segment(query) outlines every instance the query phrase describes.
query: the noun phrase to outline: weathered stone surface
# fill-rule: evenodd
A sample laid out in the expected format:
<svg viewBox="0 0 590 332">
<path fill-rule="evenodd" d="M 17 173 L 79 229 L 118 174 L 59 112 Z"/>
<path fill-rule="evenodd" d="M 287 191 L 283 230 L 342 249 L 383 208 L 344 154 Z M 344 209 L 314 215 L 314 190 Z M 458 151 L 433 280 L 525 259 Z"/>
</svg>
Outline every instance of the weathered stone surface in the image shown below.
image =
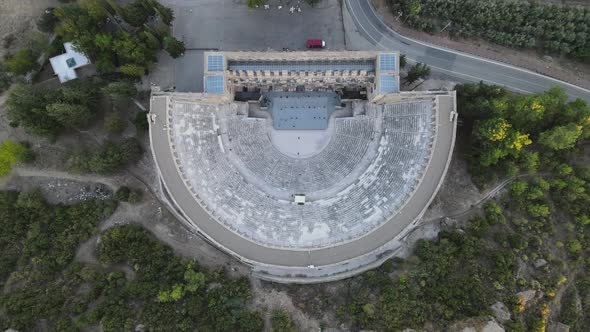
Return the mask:
<svg viewBox="0 0 590 332">
<path fill-rule="evenodd" d="M 136 324 L 135 331 L 136 332 L 144 332 L 145 330 L 145 326 L 142 324 L 138 324 L 137 326 Z"/>
<path fill-rule="evenodd" d="M 528 302 L 535 298 L 536 292 L 537 291 L 531 290 L 528 290 L 520 292 L 517 295 L 521 301 L 523 301 L 525 305 L 526 306 Z"/>
<path fill-rule="evenodd" d="M 495 318 L 500 322 L 502 323 L 511 319 L 511 315 L 508 309 L 505 305 L 504 303 L 497 301 L 499 302 L 497 302 L 491 306 L 491 309 Z"/>
<path fill-rule="evenodd" d="M 559 322 L 557 322 L 549 325 L 547 329 L 548 332 L 569 332 L 570 330 L 570 326 Z"/>
<path fill-rule="evenodd" d="M 547 265 L 547 261 L 544 259 L 537 259 L 534 264 L 535 268 L 540 268 L 546 265 Z"/>
<path fill-rule="evenodd" d="M 497 323 L 497 322 L 493 320 L 491 321 L 490 321 L 483 327 L 482 332 L 504 332 L 505 330 L 502 326 Z"/>
<path fill-rule="evenodd" d="M 460 332 L 477 332 L 477 330 L 473 327 L 466 327 Z"/>
</svg>

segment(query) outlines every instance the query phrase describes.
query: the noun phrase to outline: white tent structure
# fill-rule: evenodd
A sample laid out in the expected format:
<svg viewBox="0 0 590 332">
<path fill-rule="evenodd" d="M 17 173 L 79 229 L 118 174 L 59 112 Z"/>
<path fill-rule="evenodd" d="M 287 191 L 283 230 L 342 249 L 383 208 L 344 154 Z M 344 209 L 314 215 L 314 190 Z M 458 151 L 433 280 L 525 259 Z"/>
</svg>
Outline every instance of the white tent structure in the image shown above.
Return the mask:
<svg viewBox="0 0 590 332">
<path fill-rule="evenodd" d="M 77 78 L 76 69 L 91 63 L 89 59 L 83 54 L 75 50 L 73 44 L 69 42 L 65 42 L 64 46 L 66 53 L 60 55 L 49 59 L 54 72 L 58 77 L 60 82 L 63 83 Z"/>
</svg>

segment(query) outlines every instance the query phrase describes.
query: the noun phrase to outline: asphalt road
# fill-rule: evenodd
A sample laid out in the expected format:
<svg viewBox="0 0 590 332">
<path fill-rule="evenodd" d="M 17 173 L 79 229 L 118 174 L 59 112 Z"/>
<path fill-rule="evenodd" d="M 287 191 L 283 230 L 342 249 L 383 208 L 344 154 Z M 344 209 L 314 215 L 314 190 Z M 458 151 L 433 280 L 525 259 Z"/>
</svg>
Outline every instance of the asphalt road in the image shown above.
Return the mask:
<svg viewBox="0 0 590 332">
<path fill-rule="evenodd" d="M 503 86 L 513 91 L 527 94 L 545 91 L 557 85 L 563 88 L 572 99 L 577 98 L 583 99 L 590 103 L 590 91 L 574 85 L 523 69 L 506 64 L 423 43 L 403 36 L 390 29 L 383 22 L 376 14 L 368 0 L 345 0 L 348 9 L 359 32 L 369 41 L 379 49 L 388 50 L 398 50 L 407 56 L 409 62 L 420 62 L 428 64 L 433 70 L 459 79 L 463 81 L 474 82 L 484 81 L 485 83 Z"/>
<path fill-rule="evenodd" d="M 192 225 L 218 246 L 251 262 L 266 265 L 298 267 L 306 267 L 312 265 L 318 267 L 335 264 L 340 264 L 351 259 L 370 254 L 389 242 L 405 230 L 408 225 L 418 219 L 428 207 L 444 178 L 453 150 L 456 126 L 450 119 L 450 113 L 453 108 L 452 99 L 448 97 L 439 97 L 439 111 L 437 115 L 437 132 L 434 151 L 421 183 L 405 204 L 394 216 L 379 227 L 362 237 L 348 242 L 329 247 L 308 250 L 275 248 L 260 245 L 233 232 L 217 221 L 198 203 L 188 188 L 180 173 L 176 164 L 168 134 L 169 126 L 166 110 L 168 100 L 166 96 L 152 96 L 150 114 L 155 115 L 155 121 L 151 123 L 149 132 L 152 150 L 161 179 L 171 196 L 174 204 L 186 217 Z M 367 261 L 373 263 L 375 257 Z"/>
<path fill-rule="evenodd" d="M 338 0 L 324 0 L 312 9 L 304 1 L 300 5 L 303 12 L 289 13 L 289 7 L 296 4 L 294 0 L 282 1 L 283 8 L 274 5 L 269 9 L 249 9 L 244 1 L 226 0 L 167 0 L 163 2 L 175 10 L 174 36 L 185 42 L 187 49 L 185 56 L 174 61 L 174 84 L 177 92 L 203 92 L 203 50 L 242 51 L 258 51 L 290 49 L 299 50 L 305 49 L 306 39 L 315 38 L 326 41 L 328 49 L 333 50 L 345 49 L 345 42 L 341 11 L 341 6 Z"/>
</svg>

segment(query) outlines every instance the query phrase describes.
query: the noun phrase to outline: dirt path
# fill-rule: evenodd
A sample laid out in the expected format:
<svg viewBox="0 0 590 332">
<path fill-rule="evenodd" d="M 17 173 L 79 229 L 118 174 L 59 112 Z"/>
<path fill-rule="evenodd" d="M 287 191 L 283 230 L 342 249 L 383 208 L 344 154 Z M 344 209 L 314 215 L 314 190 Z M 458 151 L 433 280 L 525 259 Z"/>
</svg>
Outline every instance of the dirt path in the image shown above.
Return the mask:
<svg viewBox="0 0 590 332">
<path fill-rule="evenodd" d="M 119 177 L 110 177 L 94 175 L 80 174 L 74 174 L 66 172 L 53 170 L 43 170 L 26 167 L 17 167 L 13 169 L 16 175 L 23 177 L 39 177 L 54 178 L 78 181 L 83 182 L 96 182 L 104 184 L 109 186 L 115 190 L 119 188 L 122 184 L 118 178 Z"/>
<path fill-rule="evenodd" d="M 550 175 L 550 173 L 542 172 L 544 173 L 526 174 L 522 174 L 506 179 L 501 182 L 497 184 L 492 188 L 478 200 L 469 207 L 469 208 L 452 213 L 444 216 L 432 218 L 424 221 L 426 223 L 447 218 L 455 219 L 464 217 L 473 213 L 478 210 L 486 203 L 490 200 L 496 197 L 497 194 L 514 181 L 518 179 L 527 178 Z"/>
</svg>

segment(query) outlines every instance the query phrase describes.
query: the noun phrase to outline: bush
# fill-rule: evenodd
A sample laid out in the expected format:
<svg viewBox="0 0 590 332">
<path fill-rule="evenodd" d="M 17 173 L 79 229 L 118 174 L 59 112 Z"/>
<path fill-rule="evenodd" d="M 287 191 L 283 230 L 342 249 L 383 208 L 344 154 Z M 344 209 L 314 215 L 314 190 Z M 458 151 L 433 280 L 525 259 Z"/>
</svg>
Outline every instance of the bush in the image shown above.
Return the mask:
<svg viewBox="0 0 590 332">
<path fill-rule="evenodd" d="M 183 55 L 185 51 L 185 45 L 183 41 L 180 41 L 172 37 L 168 36 L 164 38 L 164 46 L 165 50 L 169 53 L 171 57 L 176 58 L 177 58 Z"/>
<path fill-rule="evenodd" d="M 128 103 L 137 93 L 135 86 L 130 82 L 126 81 L 116 81 L 110 83 L 102 89 L 103 93 L 110 97 L 112 101 L 116 104 L 120 105 L 124 105 Z"/>
<path fill-rule="evenodd" d="M 120 71 L 124 74 L 129 76 L 136 77 L 138 78 L 143 76 L 145 74 L 146 68 L 143 66 L 135 64 L 127 64 L 120 67 Z"/>
<path fill-rule="evenodd" d="M 125 186 L 121 186 L 116 192 L 115 195 L 115 199 L 116 199 L 123 202 L 128 202 L 134 204 L 141 202 L 143 196 L 143 192 L 139 189 L 131 189 Z"/>
<path fill-rule="evenodd" d="M 149 129 L 148 116 L 148 112 L 142 111 L 141 111 L 136 114 L 134 121 L 134 124 L 136 128 L 138 133 L 142 133 L 148 130 Z"/>
<path fill-rule="evenodd" d="M 266 2 L 266 0 L 248 0 L 247 2 L 247 6 L 250 8 L 254 8 L 259 7 L 265 4 Z"/>
<path fill-rule="evenodd" d="M 116 134 L 117 135 L 122 133 L 127 127 L 127 121 L 117 112 L 112 112 L 105 117 L 104 122 L 104 126 L 107 131 L 112 134 Z"/>
<path fill-rule="evenodd" d="M 140 203 L 142 200 L 143 196 L 143 192 L 137 189 L 135 189 L 129 193 L 128 199 L 129 203 L 134 204 Z"/>
<path fill-rule="evenodd" d="M 141 157 L 142 151 L 138 141 L 133 138 L 129 138 L 118 144 L 111 141 L 107 141 L 94 153 L 90 153 L 79 150 L 76 150 L 71 154 L 66 162 L 66 168 L 71 171 L 81 173 L 92 172 L 105 175 L 111 174 L 119 170 L 129 163 L 134 163 Z"/>
<path fill-rule="evenodd" d="M 30 150 L 26 145 L 22 144 L 9 140 L 4 140 L 0 145 L 0 177 L 3 177 L 11 173 L 12 167 L 21 162 L 32 161 L 34 158 L 34 156 Z"/>
<path fill-rule="evenodd" d="M 126 186 L 121 186 L 116 192 L 114 198 L 120 201 L 127 202 L 129 197 L 130 191 L 130 189 Z"/>
<path fill-rule="evenodd" d="M 274 310 L 271 319 L 272 329 L 270 329 L 274 332 L 295 332 L 296 329 L 289 315 L 286 311 L 282 310 Z"/>
<path fill-rule="evenodd" d="M 17 84 L 11 89 L 6 103 L 8 111 L 8 117 L 10 121 L 23 127 L 27 132 L 37 135 L 53 138 L 59 134 L 62 129 L 69 127 L 77 127 L 87 125 L 95 114 L 98 96 L 97 89 L 100 85 L 100 81 L 92 79 L 79 79 L 72 83 L 67 83 L 54 90 L 46 90 L 31 85 Z"/>
<path fill-rule="evenodd" d="M 8 57 L 5 63 L 8 70 L 16 75 L 24 75 L 33 70 L 37 67 L 36 59 L 35 59 L 31 50 L 23 49 L 18 51 L 13 55 Z"/>
</svg>

